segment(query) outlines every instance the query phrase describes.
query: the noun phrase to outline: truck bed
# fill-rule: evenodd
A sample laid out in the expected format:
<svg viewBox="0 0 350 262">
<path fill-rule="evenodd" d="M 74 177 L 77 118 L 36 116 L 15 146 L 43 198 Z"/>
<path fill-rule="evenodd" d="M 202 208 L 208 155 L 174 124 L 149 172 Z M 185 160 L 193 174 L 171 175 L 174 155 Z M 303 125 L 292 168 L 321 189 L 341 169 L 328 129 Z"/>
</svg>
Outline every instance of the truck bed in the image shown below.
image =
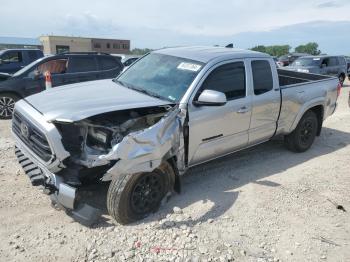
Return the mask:
<svg viewBox="0 0 350 262">
<path fill-rule="evenodd" d="M 280 87 L 283 88 L 290 87 L 288 86 L 304 83 L 308 83 L 323 80 L 334 78 L 331 76 L 322 75 L 306 73 L 298 72 L 282 69 L 277 69 Z"/>
<path fill-rule="evenodd" d="M 278 129 L 276 134 L 286 134 L 290 133 L 299 121 L 302 116 L 302 113 L 305 112 L 304 107 L 308 107 L 310 103 L 322 105 L 323 109 L 323 120 L 332 114 L 336 108 L 337 94 L 337 89 L 339 82 L 337 77 L 314 74 L 304 73 L 280 69 L 277 70 L 280 84 L 281 98 L 282 98 L 281 105 L 280 116 L 278 122 Z"/>
</svg>

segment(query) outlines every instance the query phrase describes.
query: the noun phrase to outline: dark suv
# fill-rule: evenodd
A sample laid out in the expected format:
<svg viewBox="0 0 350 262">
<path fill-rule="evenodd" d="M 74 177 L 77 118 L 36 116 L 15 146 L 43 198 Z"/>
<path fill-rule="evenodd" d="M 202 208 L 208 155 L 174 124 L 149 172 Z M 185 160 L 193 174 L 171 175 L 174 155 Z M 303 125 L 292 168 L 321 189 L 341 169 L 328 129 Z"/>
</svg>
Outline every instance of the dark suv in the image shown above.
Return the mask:
<svg viewBox="0 0 350 262">
<path fill-rule="evenodd" d="M 320 56 L 306 56 L 299 58 L 293 62 L 290 66 L 286 67 L 285 69 L 306 73 L 310 73 L 326 75 L 330 75 L 338 77 L 341 85 L 343 85 L 346 75 L 347 77 L 348 66 L 344 56 L 334 56 L 322 55 Z"/>
<path fill-rule="evenodd" d="M 1 50 L 0 53 L 0 72 L 3 73 L 14 73 L 32 62 L 44 56 L 43 52 L 41 50 L 37 49 L 7 49 L 5 50 Z"/>
<path fill-rule="evenodd" d="M 45 90 L 45 80 L 44 73 L 48 71 L 51 73 L 52 83 L 52 87 L 87 81 L 112 78 L 116 77 L 123 69 L 122 63 L 116 58 L 108 54 L 88 52 L 89 53 L 67 53 L 41 58 L 23 68 L 6 80 L 0 82 L 0 119 L 10 119 L 12 115 L 14 103 L 18 100 L 25 97 Z"/>
</svg>

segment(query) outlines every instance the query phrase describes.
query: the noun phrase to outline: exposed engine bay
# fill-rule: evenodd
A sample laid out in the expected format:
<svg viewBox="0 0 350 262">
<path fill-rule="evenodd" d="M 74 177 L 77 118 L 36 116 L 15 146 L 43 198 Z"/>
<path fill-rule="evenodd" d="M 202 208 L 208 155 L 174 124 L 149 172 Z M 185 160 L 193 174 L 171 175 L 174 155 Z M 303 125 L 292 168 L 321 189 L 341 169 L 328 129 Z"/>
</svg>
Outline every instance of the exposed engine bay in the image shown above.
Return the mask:
<svg viewBox="0 0 350 262">
<path fill-rule="evenodd" d="M 92 176 L 101 178 L 120 158 L 119 156 L 111 157 L 111 155 L 120 145 L 123 140 L 132 134 L 136 136 L 148 128 L 153 127 L 164 118 L 173 112 L 174 116 L 174 107 L 168 106 L 159 106 L 155 107 L 133 109 L 101 114 L 73 123 L 54 122 L 60 132 L 62 137 L 62 142 L 66 150 L 70 153 L 70 157 L 64 160 L 65 168 L 60 172 L 73 186 L 81 183 L 76 179 L 84 179 L 87 175 L 91 180 Z M 138 141 L 146 147 L 147 141 Z M 155 139 L 160 136 L 154 133 Z M 130 145 L 130 140 L 125 142 Z"/>
</svg>

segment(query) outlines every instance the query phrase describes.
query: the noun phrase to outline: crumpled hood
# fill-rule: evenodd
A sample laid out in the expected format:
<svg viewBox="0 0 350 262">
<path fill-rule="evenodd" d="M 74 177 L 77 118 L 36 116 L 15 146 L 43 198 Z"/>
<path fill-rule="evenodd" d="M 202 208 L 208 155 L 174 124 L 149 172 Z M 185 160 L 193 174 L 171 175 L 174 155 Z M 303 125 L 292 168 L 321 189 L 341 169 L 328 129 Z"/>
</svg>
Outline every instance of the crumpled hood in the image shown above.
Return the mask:
<svg viewBox="0 0 350 262">
<path fill-rule="evenodd" d="M 55 87 L 55 88 L 25 98 L 25 100 L 45 116 L 47 121 L 58 120 L 73 121 L 77 121 L 99 114 L 114 111 L 137 108 L 166 105 L 170 104 L 170 102 L 149 96 L 122 86 L 109 79 L 107 80 L 101 80 L 85 82 L 81 83 Z"/>
</svg>

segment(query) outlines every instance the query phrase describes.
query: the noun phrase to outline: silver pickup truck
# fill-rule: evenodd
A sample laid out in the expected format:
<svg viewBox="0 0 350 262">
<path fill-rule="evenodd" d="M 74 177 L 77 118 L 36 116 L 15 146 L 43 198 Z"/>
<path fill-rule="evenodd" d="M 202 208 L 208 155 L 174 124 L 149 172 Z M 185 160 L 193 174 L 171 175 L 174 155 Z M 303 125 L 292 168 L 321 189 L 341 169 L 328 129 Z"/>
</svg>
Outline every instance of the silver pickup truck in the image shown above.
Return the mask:
<svg viewBox="0 0 350 262">
<path fill-rule="evenodd" d="M 269 140 L 274 136 L 283 135 L 288 149 L 297 152 L 303 152 L 310 148 L 316 136 L 320 135 L 323 121 L 335 111 L 340 88 L 338 78 L 277 69 L 273 59 L 266 54 L 229 48 L 209 47 L 184 47 L 164 49 L 152 52 L 139 60 L 115 79 L 95 81 L 69 85 L 53 89 L 28 97 L 16 103 L 14 112 L 12 129 L 16 144 L 16 156 L 33 185 L 42 185 L 55 204 L 77 213 L 83 210 L 84 200 L 78 193 L 87 182 L 110 181 L 107 197 L 108 211 L 115 220 L 123 224 L 138 220 L 157 210 L 163 198 L 180 189 L 180 176 L 191 167 Z"/>
</svg>

